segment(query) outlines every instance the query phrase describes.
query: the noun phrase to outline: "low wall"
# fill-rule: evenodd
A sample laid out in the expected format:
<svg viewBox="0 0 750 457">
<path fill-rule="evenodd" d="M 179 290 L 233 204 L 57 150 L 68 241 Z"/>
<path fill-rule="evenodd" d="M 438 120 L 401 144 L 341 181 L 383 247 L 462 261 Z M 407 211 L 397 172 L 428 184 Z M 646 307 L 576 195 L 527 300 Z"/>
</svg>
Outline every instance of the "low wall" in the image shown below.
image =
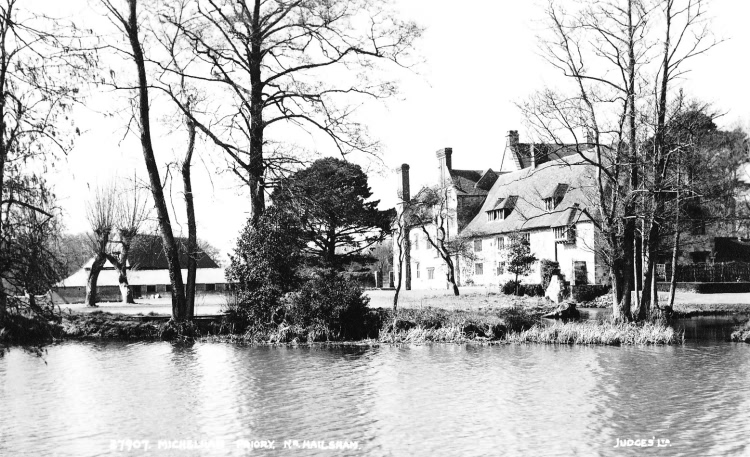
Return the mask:
<svg viewBox="0 0 750 457">
<path fill-rule="evenodd" d="M 750 282 L 678 282 L 676 285 L 677 290 L 682 291 L 705 294 L 720 293 L 745 293 L 750 292 Z M 666 292 L 670 291 L 670 282 L 657 282 L 657 288 L 659 291 Z"/>
</svg>

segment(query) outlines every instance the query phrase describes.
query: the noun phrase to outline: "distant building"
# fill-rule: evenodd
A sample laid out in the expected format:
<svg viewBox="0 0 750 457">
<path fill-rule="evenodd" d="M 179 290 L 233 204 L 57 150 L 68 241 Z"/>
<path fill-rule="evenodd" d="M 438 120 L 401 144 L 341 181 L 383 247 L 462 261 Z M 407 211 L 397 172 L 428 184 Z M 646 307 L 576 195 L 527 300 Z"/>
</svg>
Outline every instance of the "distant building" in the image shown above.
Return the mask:
<svg viewBox="0 0 750 457">
<path fill-rule="evenodd" d="M 171 282 L 169 277 L 168 264 L 164 251 L 161 237 L 153 235 L 140 235 L 133 241 L 128 261 L 128 283 L 135 299 L 158 295 L 165 296 L 171 294 Z M 230 286 L 225 277 L 224 269 L 203 252 L 197 262 L 196 281 L 196 290 L 197 294 L 223 292 L 229 290 Z M 80 302 L 85 299 L 86 287 L 93 259 L 92 257 L 86 264 L 73 274 L 56 285 L 53 297 L 63 303 Z M 98 277 L 97 288 L 98 301 L 119 301 L 121 297 L 118 271 L 107 261 Z M 181 267 L 187 265 L 188 257 L 185 250 L 186 240 L 177 239 Z M 187 280 L 187 269 L 182 269 L 183 282 Z"/>
<path fill-rule="evenodd" d="M 542 144 L 520 143 L 517 131 L 510 131 L 497 173 L 490 167 L 483 171 L 453 169 L 453 149 L 447 148 L 438 151 L 438 180 L 448 191 L 447 208 L 451 218 L 446 228 L 450 240 L 460 235 L 470 239 L 473 259 L 457 256 L 454 260 L 459 285 L 498 285 L 514 278 L 506 269 L 505 247 L 509 242 L 509 236 L 516 231 L 529 238 L 531 250 L 537 258 L 557 261 L 566 280 L 574 284 L 600 284 L 608 281 L 608 275 L 597 248 L 597 231 L 587 209 L 594 207 L 595 168 L 582 159 L 576 148 Z M 435 249 L 429 243 L 421 227 L 409 227 L 408 261 L 403 273 L 410 278 L 406 283 L 415 289 L 446 288 L 446 267 Z M 410 198 L 409 166 L 404 164 L 401 169 L 399 194 L 406 200 Z M 541 275 L 538 261 L 530 274 L 521 280 L 526 283 L 541 283 Z M 425 226 L 429 233 L 435 233 L 435 227 Z M 394 270 L 399 263 L 394 259 Z"/>
</svg>

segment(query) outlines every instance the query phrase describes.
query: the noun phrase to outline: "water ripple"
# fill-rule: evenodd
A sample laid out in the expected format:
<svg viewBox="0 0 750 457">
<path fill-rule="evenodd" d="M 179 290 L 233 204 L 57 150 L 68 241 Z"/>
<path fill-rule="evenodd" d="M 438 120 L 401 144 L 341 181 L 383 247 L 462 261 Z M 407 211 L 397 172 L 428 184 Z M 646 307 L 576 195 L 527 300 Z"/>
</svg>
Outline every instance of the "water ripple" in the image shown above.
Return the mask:
<svg viewBox="0 0 750 457">
<path fill-rule="evenodd" d="M 623 455 L 747 455 L 750 432 L 750 395 L 747 390 L 750 355 L 749 346 L 723 343 L 698 343 L 677 347 L 586 347 L 514 345 L 495 347 L 437 346 L 364 348 L 252 348 L 218 344 L 174 346 L 167 343 L 109 344 L 67 343 L 51 347 L 43 360 L 15 349 L 0 359 L 0 455 L 139 455 L 110 448 L 111 440 L 148 440 L 154 448 L 158 440 L 224 439 L 227 446 L 214 452 L 156 449 L 140 455 L 246 455 L 248 450 L 235 447 L 235 440 L 275 440 L 280 448 L 283 440 L 352 440 L 361 446 L 351 455 Z M 617 439 L 653 439 L 670 439 L 670 448 L 616 448 Z M 340 455 L 332 451 L 307 450 L 302 453 L 285 450 L 284 454 Z"/>
</svg>

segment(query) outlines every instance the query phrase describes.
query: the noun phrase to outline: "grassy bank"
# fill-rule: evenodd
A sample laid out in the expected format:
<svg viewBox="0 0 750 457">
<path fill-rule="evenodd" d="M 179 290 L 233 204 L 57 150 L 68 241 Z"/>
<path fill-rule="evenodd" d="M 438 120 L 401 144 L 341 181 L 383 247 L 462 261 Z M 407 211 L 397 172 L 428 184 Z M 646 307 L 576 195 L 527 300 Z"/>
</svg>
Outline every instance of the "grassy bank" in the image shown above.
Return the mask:
<svg viewBox="0 0 750 457">
<path fill-rule="evenodd" d="M 548 326 L 536 325 L 526 331 L 512 332 L 507 336 L 507 341 L 513 343 L 577 344 L 596 345 L 635 345 L 658 344 L 682 344 L 684 340 L 684 334 L 676 331 L 670 327 L 660 323 L 628 324 L 615 324 L 608 322 L 583 321 L 566 323 L 556 322 Z"/>
<path fill-rule="evenodd" d="M 102 340 L 149 341 L 163 340 L 176 341 L 218 341 L 257 345 L 298 344 L 339 344 L 344 345 L 458 343 L 484 344 L 517 343 L 596 344 L 616 345 L 623 344 L 680 344 L 683 337 L 668 326 L 653 324 L 637 325 L 633 324 L 619 325 L 589 321 L 564 323 L 542 324 L 541 316 L 553 309 L 552 304 L 540 304 L 535 301 L 527 306 L 508 306 L 478 310 L 451 310 L 430 307 L 400 309 L 395 317 L 391 309 L 373 308 L 367 316 L 360 338 L 344 341 L 330 339 L 330 329 L 313 326 L 306 328 L 284 324 L 269 326 L 241 326 L 226 316 L 189 323 L 178 324 L 151 316 L 131 316 L 100 312 L 86 313 L 67 313 L 61 316 L 59 321 L 36 325 L 37 343 L 65 340 Z M 19 344 L 18 338 L 5 338 L 5 344 Z"/>
</svg>

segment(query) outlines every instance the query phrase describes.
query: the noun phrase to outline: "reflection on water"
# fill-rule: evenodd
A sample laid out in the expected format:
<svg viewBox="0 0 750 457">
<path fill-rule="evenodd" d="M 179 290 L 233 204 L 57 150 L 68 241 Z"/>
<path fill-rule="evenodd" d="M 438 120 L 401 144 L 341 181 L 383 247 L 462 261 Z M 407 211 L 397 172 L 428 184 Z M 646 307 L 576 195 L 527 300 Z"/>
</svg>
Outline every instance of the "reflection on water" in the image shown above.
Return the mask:
<svg viewBox="0 0 750 457">
<path fill-rule="evenodd" d="M 601 347 L 525 345 L 482 347 L 443 345 L 411 347 L 351 348 L 252 348 L 214 343 L 183 347 L 162 343 L 136 344 L 63 344 L 49 348 L 44 360 L 14 349 L 0 359 L 0 455 L 248 455 L 247 451 L 235 448 L 235 439 L 275 440 L 278 449 L 285 440 L 356 440 L 361 448 L 350 455 L 644 455 L 741 455 L 750 453 L 750 394 L 747 389 L 750 366 L 750 345 L 718 342 L 692 343 L 679 347 Z M 152 449 L 158 439 L 225 439 L 226 447 L 213 453 Z M 615 448 L 617 439 L 670 439 L 670 448 Z M 109 451 L 112 439 L 150 440 L 151 451 Z M 341 455 L 331 451 L 293 451 L 277 449 L 276 455 Z"/>
</svg>

